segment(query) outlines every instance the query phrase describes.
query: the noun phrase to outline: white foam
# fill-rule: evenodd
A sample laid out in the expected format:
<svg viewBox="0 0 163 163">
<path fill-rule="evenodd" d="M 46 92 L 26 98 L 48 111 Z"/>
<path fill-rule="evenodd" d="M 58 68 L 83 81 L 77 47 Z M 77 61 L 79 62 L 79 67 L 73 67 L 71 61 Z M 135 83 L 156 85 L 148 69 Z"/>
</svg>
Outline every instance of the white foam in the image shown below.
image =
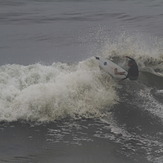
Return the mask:
<svg viewBox="0 0 163 163">
<path fill-rule="evenodd" d="M 157 90 L 156 93 L 159 94 L 163 94 L 163 90 Z"/>
<path fill-rule="evenodd" d="M 117 96 L 114 88 L 115 84 L 109 76 L 106 77 L 102 75 L 94 59 L 89 59 L 91 60 L 83 61 L 76 65 L 70 65 L 59 63 L 55 63 L 50 66 L 45 66 L 40 64 L 36 64 L 27 66 L 13 65 L 9 65 L 0 67 L 0 73 L 1 79 L 0 87 L 1 91 L 0 96 L 0 121 L 5 120 L 9 121 L 21 119 L 27 120 L 50 121 L 69 116 L 74 117 L 87 116 L 85 117 L 94 116 L 102 116 L 102 110 L 107 106 L 111 106 L 116 103 Z"/>
<path fill-rule="evenodd" d="M 148 88 L 144 88 L 144 90 L 142 90 L 139 92 L 139 96 L 142 97 L 143 101 L 144 99 L 144 103 L 141 103 L 141 107 L 142 107 L 147 110 L 151 112 L 152 114 L 157 116 L 161 119 L 163 120 L 163 105 L 160 103 L 152 96 L 150 91 L 152 90 Z"/>
</svg>

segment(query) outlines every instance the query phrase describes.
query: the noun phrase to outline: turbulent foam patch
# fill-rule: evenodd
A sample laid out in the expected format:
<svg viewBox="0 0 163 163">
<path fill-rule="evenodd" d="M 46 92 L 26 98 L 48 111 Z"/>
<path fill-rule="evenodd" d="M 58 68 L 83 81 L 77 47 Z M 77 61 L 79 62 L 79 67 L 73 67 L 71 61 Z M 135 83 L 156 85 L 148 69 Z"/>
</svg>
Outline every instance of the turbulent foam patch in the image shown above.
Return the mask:
<svg viewBox="0 0 163 163">
<path fill-rule="evenodd" d="M 0 101 L 1 105 L 0 112 L 0 121 L 5 120 L 9 121 L 21 119 L 25 120 L 48 121 L 54 120 L 66 117 L 68 116 L 73 118 L 78 117 L 96 117 L 102 115 L 102 110 L 107 106 L 111 106 L 116 103 L 117 96 L 114 88 L 115 84 L 112 79 L 108 76 L 102 75 L 94 59 L 89 59 L 91 60 L 83 61 L 76 65 L 70 65 L 59 63 L 54 64 L 50 66 L 45 66 L 38 64 L 28 66 L 12 65 L 2 66 L 0 70 L 2 82 L 0 88 L 1 88 Z"/>
<path fill-rule="evenodd" d="M 163 119 L 163 107 L 162 103 L 161 103 L 154 98 L 151 93 L 151 90 L 146 88 L 147 89 L 141 90 L 140 89 L 139 96 L 143 99 L 143 103 L 141 103 L 141 107 L 142 105 L 144 109 L 149 111 L 154 115 L 158 116 L 162 121 Z"/>
</svg>

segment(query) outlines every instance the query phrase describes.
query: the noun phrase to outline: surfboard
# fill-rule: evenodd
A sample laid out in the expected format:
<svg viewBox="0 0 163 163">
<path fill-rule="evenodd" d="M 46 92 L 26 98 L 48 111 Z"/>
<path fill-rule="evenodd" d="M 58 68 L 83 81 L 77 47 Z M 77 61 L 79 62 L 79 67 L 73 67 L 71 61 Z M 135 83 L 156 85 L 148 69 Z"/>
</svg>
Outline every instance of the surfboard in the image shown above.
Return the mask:
<svg viewBox="0 0 163 163">
<path fill-rule="evenodd" d="M 113 78 L 118 79 L 122 79 L 126 77 L 127 73 L 127 71 L 123 69 L 123 68 L 119 66 L 115 63 L 109 60 L 102 57 L 95 57 L 99 64 L 99 67 L 107 73 L 111 75 Z M 124 73 L 126 74 L 122 75 L 115 74 L 115 70 L 116 68 L 118 72 L 126 72 Z"/>
</svg>

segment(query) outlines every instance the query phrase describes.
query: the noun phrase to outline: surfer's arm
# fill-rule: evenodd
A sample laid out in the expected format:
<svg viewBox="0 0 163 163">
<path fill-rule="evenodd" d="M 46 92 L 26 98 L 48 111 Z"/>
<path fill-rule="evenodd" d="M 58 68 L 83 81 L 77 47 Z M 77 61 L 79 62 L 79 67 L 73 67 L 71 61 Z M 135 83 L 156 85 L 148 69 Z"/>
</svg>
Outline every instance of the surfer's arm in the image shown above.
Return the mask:
<svg viewBox="0 0 163 163">
<path fill-rule="evenodd" d="M 128 73 L 125 78 L 124 78 L 119 81 L 122 81 L 130 77 L 131 75 L 132 77 L 132 70 L 131 67 L 128 71 Z"/>
<path fill-rule="evenodd" d="M 114 73 L 117 75 L 125 75 L 125 72 L 118 72 L 116 67 L 114 70 Z"/>
<path fill-rule="evenodd" d="M 130 76 L 127 75 L 126 77 L 118 81 L 120 82 L 128 78 Z"/>
<path fill-rule="evenodd" d="M 128 78 L 127 75 L 126 77 L 120 80 L 119 82 L 124 80 Z"/>
</svg>

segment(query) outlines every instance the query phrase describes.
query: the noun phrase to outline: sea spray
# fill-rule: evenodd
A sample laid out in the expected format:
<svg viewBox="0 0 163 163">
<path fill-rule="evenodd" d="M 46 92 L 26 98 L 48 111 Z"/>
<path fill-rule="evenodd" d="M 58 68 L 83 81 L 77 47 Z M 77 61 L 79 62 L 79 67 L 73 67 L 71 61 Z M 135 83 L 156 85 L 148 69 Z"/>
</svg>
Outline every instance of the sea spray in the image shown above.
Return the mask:
<svg viewBox="0 0 163 163">
<path fill-rule="evenodd" d="M 133 58 L 137 61 L 139 68 L 140 71 L 147 71 L 153 73 L 157 75 L 162 76 L 163 72 L 163 58 L 162 41 L 156 37 L 148 36 L 141 33 L 132 33 L 122 32 L 121 34 L 116 36 L 113 38 L 108 36 L 107 42 L 105 38 L 105 42 L 106 43 L 101 46 L 100 51 L 99 48 L 97 52 L 101 54 L 99 55 L 112 60 L 127 70 L 128 69 L 127 65 L 127 61 L 124 56 L 129 56 Z"/>
</svg>

